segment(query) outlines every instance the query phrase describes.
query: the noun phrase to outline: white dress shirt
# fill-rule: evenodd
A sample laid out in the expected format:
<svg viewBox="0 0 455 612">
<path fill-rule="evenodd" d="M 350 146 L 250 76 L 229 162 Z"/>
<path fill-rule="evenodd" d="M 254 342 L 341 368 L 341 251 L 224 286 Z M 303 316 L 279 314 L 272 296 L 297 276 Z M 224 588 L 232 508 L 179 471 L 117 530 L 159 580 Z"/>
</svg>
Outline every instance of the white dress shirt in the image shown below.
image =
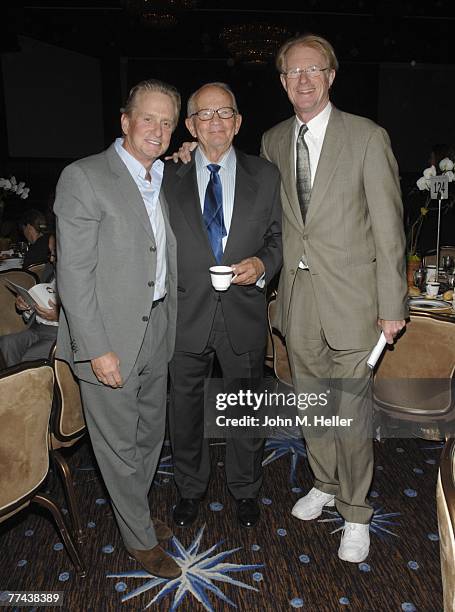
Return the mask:
<svg viewBox="0 0 455 612">
<path fill-rule="evenodd" d="M 306 124 L 308 129 L 304 135 L 304 139 L 309 152 L 311 183 L 311 187 L 313 187 L 314 180 L 316 173 L 328 123 L 330 117 L 332 106 L 329 101 L 323 110 Z M 294 135 L 294 151 L 296 151 L 296 145 L 299 132 L 303 122 L 296 116 Z M 304 257 L 299 263 L 300 269 L 309 269 Z M 294 172 L 296 177 L 296 171 L 297 157 L 295 154 L 295 163 Z"/>
<path fill-rule="evenodd" d="M 307 123 L 308 130 L 304 135 L 304 139 L 307 145 L 309 151 L 311 180 L 311 188 L 313 185 L 315 176 L 321 152 L 326 131 L 331 112 L 332 106 L 330 101 L 321 112 Z M 294 152 L 296 149 L 296 145 L 300 127 L 304 124 L 296 115 L 296 121 L 294 133 Z M 294 171 L 296 177 L 296 154 L 295 157 L 295 166 Z"/>
<path fill-rule="evenodd" d="M 145 179 L 147 171 L 142 164 L 131 155 L 123 146 L 123 138 L 117 138 L 114 144 L 116 151 L 126 166 L 137 186 L 144 202 L 156 242 L 157 256 L 156 275 L 153 300 L 158 300 L 166 295 L 166 240 L 165 225 L 160 203 L 159 196 L 164 170 L 164 165 L 162 161 L 158 159 L 153 163 L 150 171 L 151 181 Z M 136 238 L 132 235 L 131 239 Z"/>
<path fill-rule="evenodd" d="M 233 211 L 235 191 L 236 165 L 236 157 L 234 149 L 231 146 L 217 163 L 221 167 L 218 173 L 220 178 L 222 187 L 222 197 L 224 224 L 226 231 L 226 235 L 222 240 L 223 251 L 224 251 L 229 234 Z M 205 196 L 210 177 L 210 172 L 207 166 L 213 162 L 209 162 L 198 146 L 196 150 L 195 157 L 197 180 L 201 209 L 203 214 Z"/>
<path fill-rule="evenodd" d="M 220 167 L 219 174 L 222 187 L 222 197 L 224 224 L 226 231 L 226 236 L 221 240 L 224 252 L 229 235 L 233 212 L 234 205 L 236 178 L 236 156 L 232 145 L 217 163 Z M 210 172 L 207 166 L 211 163 L 198 147 L 195 154 L 195 159 L 198 189 L 201 208 L 203 214 L 205 196 L 210 177 Z M 265 285 L 265 273 L 263 273 L 256 282 L 256 285 L 262 289 Z"/>
</svg>

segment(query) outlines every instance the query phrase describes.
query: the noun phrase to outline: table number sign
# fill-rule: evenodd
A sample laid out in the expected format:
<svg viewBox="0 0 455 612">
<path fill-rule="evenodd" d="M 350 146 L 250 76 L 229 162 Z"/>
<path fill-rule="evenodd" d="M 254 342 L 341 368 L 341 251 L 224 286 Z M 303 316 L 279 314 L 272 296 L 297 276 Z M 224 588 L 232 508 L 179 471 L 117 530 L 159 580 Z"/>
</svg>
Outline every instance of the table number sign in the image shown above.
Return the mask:
<svg viewBox="0 0 455 612">
<path fill-rule="evenodd" d="M 449 183 L 449 178 L 445 175 L 439 175 L 437 176 L 433 176 L 429 178 L 430 183 L 430 187 L 431 199 L 444 199 L 448 199 Z"/>
</svg>

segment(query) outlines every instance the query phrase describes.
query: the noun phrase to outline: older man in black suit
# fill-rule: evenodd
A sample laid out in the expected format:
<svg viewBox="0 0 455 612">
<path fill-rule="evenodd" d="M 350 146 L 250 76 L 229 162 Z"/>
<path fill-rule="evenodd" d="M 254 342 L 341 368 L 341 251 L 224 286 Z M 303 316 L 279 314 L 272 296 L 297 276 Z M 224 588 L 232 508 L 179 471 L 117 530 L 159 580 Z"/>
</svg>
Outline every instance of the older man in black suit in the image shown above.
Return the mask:
<svg viewBox="0 0 455 612">
<path fill-rule="evenodd" d="M 175 479 L 181 498 L 174 510 L 174 521 L 181 526 L 189 525 L 196 519 L 200 502 L 207 488 L 210 474 L 209 446 L 203 432 L 204 382 L 211 374 L 216 356 L 226 383 L 239 379 L 259 380 L 262 376 L 267 332 L 265 286 L 279 271 L 282 257 L 281 232 L 280 178 L 275 166 L 259 157 L 246 155 L 231 146 L 242 122 L 233 92 L 224 83 L 208 83 L 193 93 L 188 102 L 186 126 L 199 145 L 189 165 L 168 163 L 165 169 L 163 188 L 170 209 L 170 222 L 177 239 L 178 269 L 178 311 L 175 355 L 170 365 L 170 432 L 174 455 Z M 262 439 L 228 437 L 226 443 L 226 478 L 229 489 L 238 504 L 238 519 L 242 526 L 253 526 L 259 518 L 259 508 L 256 500 L 262 480 Z M 237 276 L 227 292 L 216 292 L 211 285 L 209 268 L 218 263 L 232 266 Z M 209 213 L 208 209 L 216 194 L 218 213 Z"/>
</svg>

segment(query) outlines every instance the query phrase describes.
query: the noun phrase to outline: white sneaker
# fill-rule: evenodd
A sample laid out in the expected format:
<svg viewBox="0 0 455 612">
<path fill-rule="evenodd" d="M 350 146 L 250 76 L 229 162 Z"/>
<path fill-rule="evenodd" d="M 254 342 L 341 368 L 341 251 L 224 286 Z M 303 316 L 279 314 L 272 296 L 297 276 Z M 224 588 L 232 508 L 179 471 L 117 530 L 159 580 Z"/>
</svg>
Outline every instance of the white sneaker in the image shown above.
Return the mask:
<svg viewBox="0 0 455 612">
<path fill-rule="evenodd" d="M 368 556 L 370 543 L 369 528 L 369 524 L 363 524 L 348 522 L 346 520 L 344 527 L 340 545 L 338 552 L 338 557 L 343 560 L 354 563 L 359 563 L 365 560 Z"/>
<path fill-rule="evenodd" d="M 335 496 L 331 494 L 325 493 L 313 487 L 308 494 L 298 500 L 292 509 L 291 514 L 301 520 L 311 520 L 320 516 L 324 506 L 328 506 L 333 507 L 335 504 L 334 500 Z"/>
</svg>

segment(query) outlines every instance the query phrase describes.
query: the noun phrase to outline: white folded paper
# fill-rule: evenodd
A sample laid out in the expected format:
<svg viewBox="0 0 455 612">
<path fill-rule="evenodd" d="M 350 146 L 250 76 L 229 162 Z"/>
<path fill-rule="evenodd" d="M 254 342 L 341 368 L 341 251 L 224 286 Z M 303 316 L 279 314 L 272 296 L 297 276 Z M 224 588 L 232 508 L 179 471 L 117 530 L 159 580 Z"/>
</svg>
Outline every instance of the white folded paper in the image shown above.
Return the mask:
<svg viewBox="0 0 455 612">
<path fill-rule="evenodd" d="M 377 343 L 373 349 L 367 361 L 367 365 L 372 369 L 374 368 L 385 347 L 387 343 L 383 332 L 382 331 Z"/>
</svg>

